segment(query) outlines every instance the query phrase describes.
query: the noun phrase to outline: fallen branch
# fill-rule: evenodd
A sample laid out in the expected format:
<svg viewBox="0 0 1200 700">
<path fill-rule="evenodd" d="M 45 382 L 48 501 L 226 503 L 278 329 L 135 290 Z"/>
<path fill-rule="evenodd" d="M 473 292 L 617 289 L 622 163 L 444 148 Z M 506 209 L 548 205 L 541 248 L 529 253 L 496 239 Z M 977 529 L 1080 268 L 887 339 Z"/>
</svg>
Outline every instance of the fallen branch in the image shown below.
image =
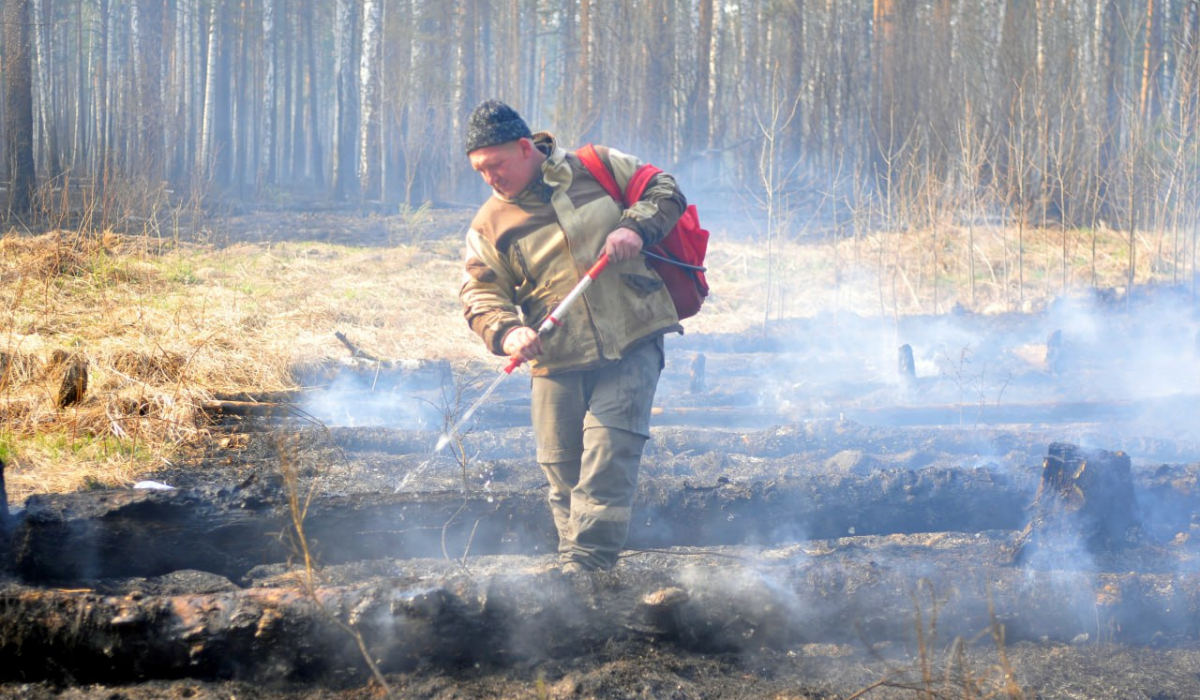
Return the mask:
<svg viewBox="0 0 1200 700">
<path fill-rule="evenodd" d="M 342 332 L 337 331 L 334 336 L 345 345 L 350 350 L 352 357 L 365 359 L 371 361 L 378 362 L 382 361 L 377 357 L 364 351 L 347 338 Z"/>
</svg>

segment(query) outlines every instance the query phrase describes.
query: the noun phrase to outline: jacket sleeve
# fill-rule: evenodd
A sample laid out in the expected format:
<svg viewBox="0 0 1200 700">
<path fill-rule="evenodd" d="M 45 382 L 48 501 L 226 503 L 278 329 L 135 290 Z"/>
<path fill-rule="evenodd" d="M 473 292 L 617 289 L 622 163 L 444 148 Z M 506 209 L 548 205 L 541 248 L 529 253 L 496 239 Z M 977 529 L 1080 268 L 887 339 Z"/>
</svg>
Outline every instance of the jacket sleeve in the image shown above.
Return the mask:
<svg viewBox="0 0 1200 700">
<path fill-rule="evenodd" d="M 687 201 L 673 177 L 665 172 L 660 172 L 650 180 L 639 200 L 624 211 L 619 226 L 627 227 L 637 232 L 646 246 L 654 245 L 666 237 L 687 208 Z M 635 172 L 642 166 L 642 162 L 634 156 L 609 148 L 607 152 L 608 162 L 618 183 L 623 189 L 627 187 Z"/>
<path fill-rule="evenodd" d="M 518 285 L 517 279 L 507 261 L 484 237 L 474 230 L 467 233 L 464 260 L 464 280 L 459 293 L 467 323 L 474 332 L 481 337 L 487 348 L 496 355 L 504 355 L 503 342 L 505 335 L 512 329 L 523 325 L 515 303 L 515 291 Z"/>
</svg>

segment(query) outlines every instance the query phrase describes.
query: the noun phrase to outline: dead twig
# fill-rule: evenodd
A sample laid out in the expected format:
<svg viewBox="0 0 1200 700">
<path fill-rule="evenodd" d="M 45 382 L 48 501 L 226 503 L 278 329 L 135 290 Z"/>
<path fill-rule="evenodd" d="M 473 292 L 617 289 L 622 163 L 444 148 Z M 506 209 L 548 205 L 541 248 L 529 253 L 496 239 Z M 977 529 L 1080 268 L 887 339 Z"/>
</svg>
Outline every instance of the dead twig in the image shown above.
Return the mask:
<svg viewBox="0 0 1200 700">
<path fill-rule="evenodd" d="M 334 335 L 344 345 L 350 350 L 352 358 L 360 358 L 374 362 L 382 362 L 379 358 L 363 350 L 347 338 L 347 336 L 338 330 Z"/>
<path fill-rule="evenodd" d="M 344 621 L 325 606 L 317 594 L 316 563 L 305 533 L 305 519 L 315 493 L 315 488 L 309 488 L 306 494 L 301 494 L 298 466 L 286 447 L 281 442 L 279 446 L 281 470 L 284 478 L 285 490 L 297 548 L 302 559 L 304 568 L 301 585 L 305 595 L 326 618 L 353 638 L 374 679 L 388 698 L 396 697 L 369 649 L 361 632 L 348 622 Z"/>
</svg>

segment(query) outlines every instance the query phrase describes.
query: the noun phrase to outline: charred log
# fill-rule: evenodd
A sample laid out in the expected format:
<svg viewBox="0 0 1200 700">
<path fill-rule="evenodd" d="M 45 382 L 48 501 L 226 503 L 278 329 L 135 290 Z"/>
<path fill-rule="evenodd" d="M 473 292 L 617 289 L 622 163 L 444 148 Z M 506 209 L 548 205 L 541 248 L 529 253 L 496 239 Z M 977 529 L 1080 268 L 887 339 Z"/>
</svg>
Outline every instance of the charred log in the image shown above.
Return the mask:
<svg viewBox="0 0 1200 700">
<path fill-rule="evenodd" d="M 1110 452 L 1103 450 L 1085 450 L 1071 444 L 1054 443 L 1049 446 L 1038 490 L 1031 508 L 1031 518 L 1017 540 L 1015 559 L 1020 562 L 1029 562 L 1039 550 L 1069 554 L 1080 551 L 1095 555 L 1136 545 L 1143 539 L 1143 529 L 1137 516 L 1130 458 L 1123 452 Z"/>
<path fill-rule="evenodd" d="M 644 480 L 635 505 L 628 543 L 633 548 L 781 542 L 812 538 L 957 530 L 1017 529 L 1031 493 L 982 469 L 874 472 L 870 475 L 822 474 L 764 482 L 694 485 L 678 480 Z M 15 529 L 12 554 L 17 572 L 27 581 L 74 581 L 98 578 L 158 575 L 181 568 L 206 570 L 236 580 L 256 564 L 284 561 L 298 552 L 289 535 L 295 530 L 278 482 L 203 495 L 185 491 L 99 491 L 32 497 Z M 334 563 L 366 559 L 551 552 L 558 541 L 542 490 L 523 492 L 366 494 L 318 497 L 310 504 L 304 526 L 311 547 L 323 563 Z"/>
<path fill-rule="evenodd" d="M 230 400 L 209 400 L 201 403 L 202 409 L 209 415 L 215 417 L 233 416 L 248 417 L 263 417 L 267 418 L 286 417 L 297 414 L 297 408 L 294 404 L 283 402 L 269 402 Z"/>
<path fill-rule="evenodd" d="M 25 681 L 68 676 L 78 682 L 178 676 L 281 680 L 327 679 L 365 674 L 362 657 L 348 629 L 358 633 L 385 672 L 426 664 L 457 667 L 474 662 L 517 663 L 549 657 L 572 657 L 632 638 L 652 640 L 658 645 L 706 652 L 780 650 L 810 642 L 869 643 L 913 640 L 917 615 L 937 610 L 938 639 L 970 638 L 1002 624 L 1006 641 L 1092 639 L 1128 643 L 1194 641 L 1200 612 L 1200 576 L 1180 574 L 1093 574 L 1070 571 L 1025 571 L 995 564 L 998 542 L 971 537 L 954 542 L 842 541 L 821 553 L 774 549 L 743 560 L 744 553 L 678 551 L 628 562 L 608 573 L 567 577 L 557 572 L 513 573 L 511 560 L 494 561 L 473 574 L 428 561 L 371 581 L 312 587 L 301 585 L 156 593 L 140 584 L 116 591 L 9 588 L 0 590 L 0 679 Z"/>
<path fill-rule="evenodd" d="M 183 491 L 108 491 L 31 497 L 13 534 L 12 555 L 15 571 L 28 582 L 63 582 L 134 576 L 155 576 L 179 569 L 198 569 L 237 579 L 257 564 L 290 560 L 301 552 L 293 537 L 295 527 L 281 491 L 270 494 L 256 489 L 219 494 L 214 499 Z M 548 532 L 538 533 L 538 521 L 529 515 L 546 510 L 538 493 L 490 500 L 482 496 L 470 498 L 454 493 L 425 493 L 388 496 L 325 497 L 310 505 L 304 524 L 308 546 L 321 561 L 333 563 L 384 556 L 404 558 L 466 552 L 495 553 L 521 548 L 533 551 L 547 546 Z"/>
</svg>

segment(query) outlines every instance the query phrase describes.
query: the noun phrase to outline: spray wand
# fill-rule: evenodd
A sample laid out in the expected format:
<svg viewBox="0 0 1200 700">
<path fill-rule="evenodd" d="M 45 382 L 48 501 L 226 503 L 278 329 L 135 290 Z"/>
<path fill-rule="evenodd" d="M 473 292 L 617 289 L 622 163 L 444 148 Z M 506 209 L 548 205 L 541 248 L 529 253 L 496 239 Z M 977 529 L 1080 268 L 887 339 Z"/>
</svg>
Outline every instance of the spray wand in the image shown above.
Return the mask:
<svg viewBox="0 0 1200 700">
<path fill-rule="evenodd" d="M 587 271 L 585 275 L 571 291 L 551 312 L 538 328 L 536 333 L 540 336 L 557 326 L 561 326 L 561 318 L 576 300 L 600 274 L 609 262 L 608 254 L 602 253 L 595 264 Z M 452 426 L 449 430 L 440 436 L 434 454 L 438 453 L 448 445 L 452 438 L 472 416 L 479 406 L 493 393 L 500 383 L 516 369 L 525 360 L 519 355 L 514 355 L 503 370 L 483 393 Z"/>
</svg>

